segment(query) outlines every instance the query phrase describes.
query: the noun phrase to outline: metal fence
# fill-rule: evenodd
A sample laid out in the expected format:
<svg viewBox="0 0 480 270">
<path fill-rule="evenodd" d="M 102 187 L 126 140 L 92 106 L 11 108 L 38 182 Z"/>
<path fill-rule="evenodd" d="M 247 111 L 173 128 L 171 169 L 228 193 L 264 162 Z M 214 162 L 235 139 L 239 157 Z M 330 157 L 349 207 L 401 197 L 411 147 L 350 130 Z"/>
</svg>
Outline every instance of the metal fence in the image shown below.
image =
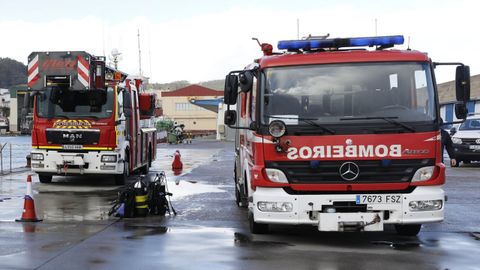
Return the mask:
<svg viewBox="0 0 480 270">
<path fill-rule="evenodd" d="M 6 174 L 22 168 L 27 168 L 27 161 L 26 157 L 30 154 L 31 150 L 31 144 L 26 144 L 4 143 L 0 143 L 0 174 Z"/>
</svg>

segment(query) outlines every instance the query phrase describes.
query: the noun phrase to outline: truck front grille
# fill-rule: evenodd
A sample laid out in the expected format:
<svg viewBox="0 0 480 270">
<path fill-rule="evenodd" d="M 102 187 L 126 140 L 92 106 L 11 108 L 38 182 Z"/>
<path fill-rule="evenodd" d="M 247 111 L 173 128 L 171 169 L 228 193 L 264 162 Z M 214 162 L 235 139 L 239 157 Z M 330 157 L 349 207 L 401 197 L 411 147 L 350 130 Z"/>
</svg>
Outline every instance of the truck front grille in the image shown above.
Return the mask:
<svg viewBox="0 0 480 270">
<path fill-rule="evenodd" d="M 422 167 L 434 165 L 434 159 L 407 159 L 403 160 L 360 160 L 356 161 L 352 160 L 330 161 L 271 161 L 265 163 L 265 167 L 278 169 L 284 172 L 290 184 L 328 184 L 349 183 L 353 184 L 358 183 L 395 183 L 410 182 L 416 170 Z M 346 162 L 353 162 L 358 165 L 359 171 L 358 177 L 352 181 L 347 181 L 342 178 L 340 174 L 340 167 Z"/>
</svg>

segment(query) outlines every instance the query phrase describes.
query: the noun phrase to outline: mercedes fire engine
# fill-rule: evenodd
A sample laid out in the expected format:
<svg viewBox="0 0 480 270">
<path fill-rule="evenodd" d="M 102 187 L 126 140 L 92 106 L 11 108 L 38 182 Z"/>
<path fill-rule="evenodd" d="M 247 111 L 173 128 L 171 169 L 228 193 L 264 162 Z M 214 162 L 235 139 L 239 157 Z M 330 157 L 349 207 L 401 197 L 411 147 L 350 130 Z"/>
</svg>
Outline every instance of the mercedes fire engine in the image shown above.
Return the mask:
<svg viewBox="0 0 480 270">
<path fill-rule="evenodd" d="M 410 50 L 388 49 L 404 43 L 404 36 L 383 36 L 379 37 L 341 38 L 310 37 L 306 39 L 280 41 L 277 48 L 283 52 L 273 52 L 272 45 L 259 42 L 264 55 L 242 70 L 232 71 L 226 77 L 224 102 L 228 105 L 224 123 L 237 130 L 234 175 L 236 186 L 236 199 L 239 206 L 248 206 L 250 230 L 254 233 L 267 233 L 270 224 L 313 225 L 321 231 L 383 231 L 386 224 L 393 224 L 400 235 L 417 235 L 423 223 L 440 222 L 444 219 L 445 193 L 442 187 L 445 181 L 445 169 L 441 156 L 439 103 L 434 68 L 439 65 L 456 65 L 456 115 L 460 120 L 466 116 L 466 104 L 470 94 L 469 67 L 459 63 L 433 63 L 426 53 Z M 236 104 L 236 109 L 229 107 Z"/>
<path fill-rule="evenodd" d="M 87 175 L 92 174 L 113 175 L 117 184 L 124 184 L 129 174 L 137 170 L 148 171 L 156 155 L 156 129 L 154 128 L 153 117 L 155 106 L 155 95 L 142 91 L 142 77 L 133 77 L 105 65 L 105 57 L 99 57 L 80 51 L 70 52 L 32 52 L 28 59 L 28 88 L 34 98 L 34 120 L 32 134 L 32 143 L 31 162 L 32 170 L 39 174 L 40 183 L 50 183 L 53 175 Z"/>
</svg>

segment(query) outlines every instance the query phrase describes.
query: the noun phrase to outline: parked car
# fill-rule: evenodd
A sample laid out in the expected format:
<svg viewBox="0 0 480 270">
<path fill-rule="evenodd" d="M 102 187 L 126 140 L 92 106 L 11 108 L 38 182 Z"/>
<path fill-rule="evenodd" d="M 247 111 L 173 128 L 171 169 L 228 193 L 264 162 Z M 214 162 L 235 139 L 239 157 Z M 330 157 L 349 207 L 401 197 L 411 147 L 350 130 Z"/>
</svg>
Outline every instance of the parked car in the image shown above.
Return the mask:
<svg viewBox="0 0 480 270">
<path fill-rule="evenodd" d="M 473 161 L 480 161 L 480 119 L 478 116 L 474 118 L 467 118 L 464 123 L 462 123 L 452 137 L 452 139 L 454 150 L 454 154 L 457 161 L 456 166 L 459 166 L 460 162 L 467 164 Z"/>
<path fill-rule="evenodd" d="M 0 116 L 0 130 L 4 129 L 7 132 L 9 132 L 9 121 L 7 117 Z"/>
</svg>

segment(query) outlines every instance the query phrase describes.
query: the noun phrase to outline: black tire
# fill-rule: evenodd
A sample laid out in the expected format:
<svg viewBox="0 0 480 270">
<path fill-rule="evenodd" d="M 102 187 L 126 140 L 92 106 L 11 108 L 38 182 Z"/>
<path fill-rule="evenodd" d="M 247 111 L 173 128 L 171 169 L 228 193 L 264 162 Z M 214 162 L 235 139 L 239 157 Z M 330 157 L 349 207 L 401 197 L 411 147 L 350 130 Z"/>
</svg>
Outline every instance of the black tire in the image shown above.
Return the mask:
<svg viewBox="0 0 480 270">
<path fill-rule="evenodd" d="M 148 163 L 146 164 L 142 167 L 141 172 L 142 174 L 147 175 L 149 172 L 149 167 Z"/>
<path fill-rule="evenodd" d="M 268 224 L 256 223 L 254 220 L 253 213 L 249 211 L 248 217 L 250 232 L 253 234 L 267 234 L 269 231 L 269 226 Z"/>
<path fill-rule="evenodd" d="M 235 200 L 236 204 L 238 207 L 242 207 L 243 206 L 242 203 L 240 195 L 240 191 L 239 191 L 237 186 L 235 183 Z"/>
<path fill-rule="evenodd" d="M 52 175 L 40 174 L 39 175 L 39 179 L 41 183 L 51 183 L 52 179 Z"/>
<path fill-rule="evenodd" d="M 124 185 L 126 182 L 128 178 L 129 174 L 129 163 L 126 159 L 126 161 L 124 161 L 124 169 L 122 174 L 118 174 L 114 176 L 115 181 L 115 185 Z"/>
<path fill-rule="evenodd" d="M 235 195 L 235 201 L 237 206 L 239 207 L 243 206 L 241 204 L 241 197 L 240 192 L 238 188 L 237 181 L 237 173 L 236 164 L 234 164 L 234 177 Z"/>
<path fill-rule="evenodd" d="M 463 160 L 463 164 L 469 164 L 472 162 L 469 160 Z"/>
<path fill-rule="evenodd" d="M 415 236 L 420 232 L 421 228 L 421 224 L 404 224 L 400 225 L 398 224 L 394 226 L 397 233 L 398 234 L 404 236 Z"/>
<path fill-rule="evenodd" d="M 148 161 L 148 166 L 151 167 L 152 165 L 153 160 L 152 149 L 151 145 L 149 146 Z"/>
</svg>

